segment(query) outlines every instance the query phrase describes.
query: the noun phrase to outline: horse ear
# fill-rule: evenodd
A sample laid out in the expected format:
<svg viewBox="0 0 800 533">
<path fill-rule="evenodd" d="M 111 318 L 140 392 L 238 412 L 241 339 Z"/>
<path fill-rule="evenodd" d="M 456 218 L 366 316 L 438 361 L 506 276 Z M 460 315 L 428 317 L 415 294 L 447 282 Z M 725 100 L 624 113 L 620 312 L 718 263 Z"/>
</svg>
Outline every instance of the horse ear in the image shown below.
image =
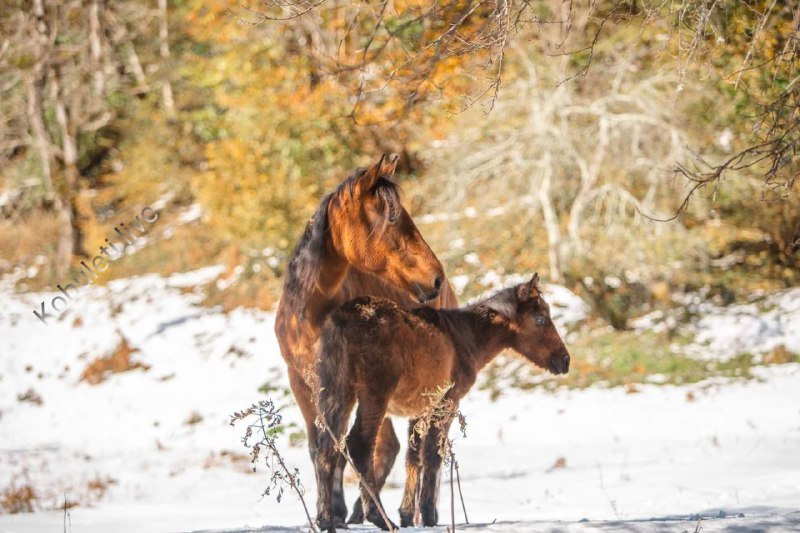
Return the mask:
<svg viewBox="0 0 800 533">
<path fill-rule="evenodd" d="M 399 155 L 395 153 L 391 155 L 387 158 L 382 159 L 383 163 L 380 170 L 379 175 L 389 177 L 389 178 L 393 177 L 397 164 L 399 160 Z"/>
<path fill-rule="evenodd" d="M 531 298 L 539 296 L 539 277 L 538 273 L 534 273 L 530 281 L 519 286 L 518 293 L 517 293 L 519 300 L 526 301 Z"/>
<path fill-rule="evenodd" d="M 366 192 L 372 189 L 378 180 L 382 175 L 381 171 L 385 166 L 387 158 L 386 154 L 383 154 L 381 158 L 377 164 L 370 167 L 358 178 L 358 185 L 361 192 Z"/>
<path fill-rule="evenodd" d="M 539 286 L 539 277 L 538 272 L 535 272 L 528 284 L 529 288 L 529 297 L 537 297 L 540 291 Z"/>
<path fill-rule="evenodd" d="M 486 307 L 487 307 L 496 313 L 495 322 L 501 322 L 505 320 L 513 320 L 517 313 L 516 305 L 512 298 L 510 299 L 498 297 L 494 297 L 485 302 Z"/>
<path fill-rule="evenodd" d="M 488 301 L 485 306 L 497 313 L 497 316 L 495 322 L 501 322 L 504 320 L 513 320 L 515 315 L 517 314 L 517 309 L 510 301 Z"/>
<path fill-rule="evenodd" d="M 358 181 L 360 190 L 365 192 L 371 190 L 377 182 L 379 178 L 384 177 L 391 178 L 394 174 L 399 157 L 396 153 L 389 156 L 383 154 L 379 162 L 371 167 L 365 172 L 361 176 Z"/>
</svg>

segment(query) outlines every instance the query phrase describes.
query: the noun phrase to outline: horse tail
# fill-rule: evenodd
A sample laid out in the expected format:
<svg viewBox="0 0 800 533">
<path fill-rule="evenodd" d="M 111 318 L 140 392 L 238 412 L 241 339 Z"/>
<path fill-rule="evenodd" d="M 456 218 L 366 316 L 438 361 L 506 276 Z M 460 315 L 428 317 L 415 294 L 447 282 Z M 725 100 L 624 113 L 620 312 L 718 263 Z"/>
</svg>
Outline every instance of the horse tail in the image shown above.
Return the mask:
<svg viewBox="0 0 800 533">
<path fill-rule="evenodd" d="M 319 414 L 337 438 L 341 438 L 342 434 L 346 431 L 349 414 L 347 406 L 352 404 L 349 397 L 353 395 L 349 372 L 350 367 L 347 349 L 347 340 L 340 326 L 333 320 L 329 320 L 323 329 L 316 348 L 317 408 Z M 320 436 L 327 435 L 327 430 L 323 426 Z"/>
</svg>

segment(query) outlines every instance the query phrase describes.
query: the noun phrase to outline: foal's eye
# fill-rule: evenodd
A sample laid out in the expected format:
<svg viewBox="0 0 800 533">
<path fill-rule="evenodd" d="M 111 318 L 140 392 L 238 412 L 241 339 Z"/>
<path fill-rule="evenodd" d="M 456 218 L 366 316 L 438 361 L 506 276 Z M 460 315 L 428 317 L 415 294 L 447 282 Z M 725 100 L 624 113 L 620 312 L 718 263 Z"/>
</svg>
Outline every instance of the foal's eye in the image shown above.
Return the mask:
<svg viewBox="0 0 800 533">
<path fill-rule="evenodd" d="M 539 315 L 535 317 L 535 323 L 538 325 L 546 325 L 547 323 L 547 319 L 545 316 Z"/>
</svg>

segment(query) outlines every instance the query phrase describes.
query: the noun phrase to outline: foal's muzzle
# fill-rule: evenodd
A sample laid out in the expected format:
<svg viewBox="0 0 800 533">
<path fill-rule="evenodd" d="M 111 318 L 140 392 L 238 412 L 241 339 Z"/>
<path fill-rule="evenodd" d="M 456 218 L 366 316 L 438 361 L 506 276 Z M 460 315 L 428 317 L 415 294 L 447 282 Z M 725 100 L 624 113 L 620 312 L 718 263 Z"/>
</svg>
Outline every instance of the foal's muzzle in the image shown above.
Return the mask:
<svg viewBox="0 0 800 533">
<path fill-rule="evenodd" d="M 554 374 L 565 374 L 568 372 L 570 363 L 570 355 L 566 350 L 554 355 L 549 359 L 548 366 L 549 371 Z"/>
</svg>

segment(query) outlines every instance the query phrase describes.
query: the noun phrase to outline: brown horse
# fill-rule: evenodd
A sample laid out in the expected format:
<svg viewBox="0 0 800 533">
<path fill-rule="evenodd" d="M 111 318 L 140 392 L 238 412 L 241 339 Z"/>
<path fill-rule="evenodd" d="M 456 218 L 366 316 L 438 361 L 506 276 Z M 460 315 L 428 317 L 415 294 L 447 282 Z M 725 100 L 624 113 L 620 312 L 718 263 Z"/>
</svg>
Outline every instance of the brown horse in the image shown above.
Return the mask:
<svg viewBox="0 0 800 533">
<path fill-rule="evenodd" d="M 287 365 L 290 385 L 306 422 L 309 449 L 313 462 L 317 439 L 316 408 L 306 376 L 313 371 L 314 349 L 322 324 L 329 313 L 343 302 L 359 296 L 371 295 L 386 297 L 406 309 L 424 303 L 433 307 L 454 307 L 458 304 L 440 263 L 420 234 L 401 202 L 397 185 L 391 180 L 398 158 L 383 156 L 379 163 L 348 178 L 321 201 L 292 256 L 286 275 L 284 289 L 276 314 L 275 329 L 283 357 Z M 383 484 L 401 447 L 388 418 L 381 427 L 375 454 L 375 468 L 379 485 Z M 336 470 L 337 483 L 334 492 L 334 512 L 337 522 L 344 522 L 347 512 L 342 489 L 343 461 Z M 354 509 L 351 522 L 363 521 L 360 500 Z"/>
<path fill-rule="evenodd" d="M 320 415 L 336 436 L 343 436 L 353 405 L 358 402 L 355 421 L 345 443 L 356 468 L 376 495 L 380 489 L 371 458 L 381 421 L 387 413 L 410 417 L 410 462 L 422 463 L 423 480 L 408 476 L 400 512 L 402 526 L 411 526 L 415 511 L 415 497 L 419 482 L 419 512 L 424 526 L 434 526 L 437 520 L 435 503 L 441 459 L 438 452 L 440 432 L 449 429 L 449 420 L 441 430 L 432 424 L 419 443 L 412 428 L 429 405 L 427 393 L 452 384 L 444 397 L 457 404 L 475 382 L 477 373 L 504 349 L 512 349 L 531 362 L 556 374 L 567 373 L 571 358 L 550 317 L 549 308 L 538 287 L 539 278 L 537 273 L 529 282 L 504 290 L 466 308 L 439 310 L 420 308 L 409 311 L 384 298 L 363 297 L 348 302 L 329 315 L 322 331 L 317 348 L 318 407 Z M 317 520 L 321 529 L 334 532 L 336 524 L 332 517 L 331 497 L 335 466 L 339 460 L 333 438 L 326 432 L 319 432 L 315 465 L 318 487 Z M 384 522 L 366 488 L 362 486 L 362 501 L 367 519 L 384 530 L 395 526 Z"/>
</svg>

